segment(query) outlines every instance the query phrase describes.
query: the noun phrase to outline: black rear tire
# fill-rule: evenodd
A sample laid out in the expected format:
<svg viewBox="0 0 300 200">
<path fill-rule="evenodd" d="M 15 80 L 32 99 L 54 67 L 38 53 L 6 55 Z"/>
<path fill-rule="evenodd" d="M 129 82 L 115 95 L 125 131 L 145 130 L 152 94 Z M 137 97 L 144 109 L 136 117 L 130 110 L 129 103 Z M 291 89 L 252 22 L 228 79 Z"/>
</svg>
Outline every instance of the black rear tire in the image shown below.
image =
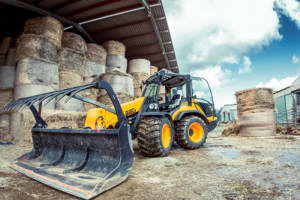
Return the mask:
<svg viewBox="0 0 300 200">
<path fill-rule="evenodd" d="M 146 117 L 140 121 L 137 131 L 137 139 L 139 148 L 142 153 L 146 156 L 150 157 L 167 156 L 170 152 L 174 139 L 174 129 L 169 119 L 165 117 L 161 118 L 157 117 Z M 163 140 L 163 127 L 169 127 L 170 129 L 170 137 L 168 141 L 168 138 Z M 162 142 L 167 140 L 167 144 Z"/>
<path fill-rule="evenodd" d="M 177 143 L 177 144 L 186 149 L 195 149 L 199 148 L 205 144 L 207 137 L 208 132 L 206 124 L 200 117 L 194 116 L 188 116 L 186 117 L 185 117 L 175 124 L 176 131 L 175 134 L 175 139 Z M 200 132 L 198 138 L 197 136 L 195 140 L 191 135 L 191 132 L 193 132 L 192 128 L 191 130 L 191 125 L 194 125 L 200 127 L 200 125 L 203 129 L 199 128 Z"/>
</svg>

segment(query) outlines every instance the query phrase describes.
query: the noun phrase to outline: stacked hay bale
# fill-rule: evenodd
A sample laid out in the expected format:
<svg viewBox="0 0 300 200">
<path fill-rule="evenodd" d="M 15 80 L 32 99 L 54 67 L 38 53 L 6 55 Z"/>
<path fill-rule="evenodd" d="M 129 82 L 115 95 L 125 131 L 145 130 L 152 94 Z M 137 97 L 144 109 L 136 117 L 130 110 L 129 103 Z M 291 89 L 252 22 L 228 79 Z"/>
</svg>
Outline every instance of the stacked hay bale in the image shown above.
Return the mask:
<svg viewBox="0 0 300 200">
<path fill-rule="evenodd" d="M 15 57 L 16 49 L 13 47 L 9 47 L 8 45 L 9 50 L 3 55 L 5 55 L 5 59 L 4 63 L 5 65 L 0 66 L 0 108 L 13 100 L 14 85 L 15 79 Z M 12 138 L 10 134 L 10 117 L 11 119 L 10 113 L 5 113 L 0 115 L 0 140 L 5 140 L 9 141 L 13 139 Z M 6 48 L 7 50 L 7 45 Z"/>
<path fill-rule="evenodd" d="M 111 40 L 103 43 L 103 47 L 107 50 L 106 70 L 107 72 L 118 71 L 125 73 L 127 72 L 127 60 L 125 57 L 126 48 L 124 44 L 120 42 Z"/>
<path fill-rule="evenodd" d="M 64 32 L 62 39 L 62 48 L 59 54 L 59 89 L 63 89 L 78 86 L 83 84 L 83 77 L 84 69 L 86 65 L 86 58 L 87 46 L 84 40 L 80 35 L 74 33 L 68 32 Z M 68 102 L 64 101 L 68 99 L 67 96 L 60 101 L 56 104 L 56 109 L 60 110 L 73 111 L 83 111 L 83 104 L 81 101 L 74 99 L 70 99 Z"/>
<path fill-rule="evenodd" d="M 59 80 L 58 71 L 58 52 L 61 47 L 61 41 L 63 30 L 62 24 L 54 18 L 50 17 L 41 17 L 32 19 L 26 21 L 23 34 L 19 38 L 17 44 L 17 66 L 14 97 L 16 99 L 24 97 L 52 91 L 58 89 Z M 48 109 L 54 109 L 54 104 L 47 106 Z"/>
<path fill-rule="evenodd" d="M 58 89 L 59 84 L 58 63 L 58 53 L 61 46 L 61 42 L 63 31 L 63 26 L 59 21 L 52 17 L 37 17 L 39 18 L 28 19 L 25 23 L 23 34 L 17 39 L 16 59 L 17 65 L 14 92 L 14 99 L 30 96 L 53 91 Z M 24 137 L 21 133 L 23 128 L 20 123 L 22 113 L 12 113 L 11 117 L 10 132 L 14 140 L 18 142 Z M 53 101 L 43 108 L 53 110 L 55 107 Z"/>
<path fill-rule="evenodd" d="M 102 46 L 92 43 L 88 43 L 87 46 L 87 50 L 86 59 L 87 57 L 85 71 L 83 75 L 83 80 L 84 84 L 88 84 L 93 82 L 97 80 L 98 79 L 100 75 L 105 73 L 105 68 L 107 52 L 106 51 Z M 98 95 L 96 90 L 94 89 L 90 89 L 85 91 L 84 92 L 84 96 L 90 98 L 94 100 L 96 100 Z M 86 111 L 94 107 L 94 106 L 90 104 L 84 103 L 85 112 Z"/>
<path fill-rule="evenodd" d="M 146 59 L 134 59 L 129 61 L 128 72 L 128 73 L 132 75 L 134 79 L 134 97 L 137 98 L 142 96 L 142 91 L 143 81 L 144 81 L 149 78 L 150 74 L 150 61 Z"/>
<path fill-rule="evenodd" d="M 256 88 L 254 89 L 250 89 L 237 92 L 236 94 L 238 115 L 239 119 L 238 119 L 240 131 L 240 136 L 270 136 L 275 135 L 275 125 L 274 104 L 273 93 L 272 89 L 266 88 Z"/>
<path fill-rule="evenodd" d="M 99 79 L 107 81 L 112 87 L 117 96 L 117 97 L 121 104 L 133 100 L 134 96 L 133 79 L 133 77 L 129 74 L 123 73 L 118 71 L 114 71 L 112 72 L 108 72 L 104 74 L 101 75 Z M 99 95 L 97 99 L 100 102 L 107 105 L 112 105 L 112 103 L 109 97 L 105 91 L 104 90 L 100 90 Z"/>
</svg>

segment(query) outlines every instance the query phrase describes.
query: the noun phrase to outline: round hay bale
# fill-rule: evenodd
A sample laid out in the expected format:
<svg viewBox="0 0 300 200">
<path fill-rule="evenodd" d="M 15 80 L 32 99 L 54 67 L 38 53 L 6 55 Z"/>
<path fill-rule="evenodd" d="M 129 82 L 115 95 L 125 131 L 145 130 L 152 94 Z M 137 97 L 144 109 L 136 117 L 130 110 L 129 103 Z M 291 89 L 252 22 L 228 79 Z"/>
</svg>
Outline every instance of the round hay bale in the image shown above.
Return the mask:
<svg viewBox="0 0 300 200">
<path fill-rule="evenodd" d="M 274 104 L 273 93 L 272 89 L 266 88 L 255 88 L 253 89 L 249 89 L 236 92 L 237 106 L 238 114 L 240 115 L 246 113 L 253 113 L 265 111 L 270 111 L 270 112 L 274 111 Z"/>
<path fill-rule="evenodd" d="M 82 76 L 77 73 L 75 73 L 71 71 L 60 71 L 59 74 L 59 88 L 62 89 L 73 87 L 79 86 L 82 85 L 83 81 Z"/>
<path fill-rule="evenodd" d="M 82 75 L 85 69 L 86 63 L 86 60 L 87 62 L 85 54 L 79 53 L 79 52 L 72 49 L 67 48 L 63 48 L 59 53 L 59 65 L 60 63 L 59 70 L 62 71 L 71 71 L 75 72 Z"/>
<path fill-rule="evenodd" d="M 62 38 L 62 48 L 68 48 L 78 52 L 79 53 L 85 54 L 87 51 L 87 46 L 85 41 L 80 35 L 70 32 L 64 32 Z"/>
<path fill-rule="evenodd" d="M 12 37 L 5 37 L 2 41 L 0 45 L 0 54 L 5 55 L 8 51 L 11 45 L 12 41 Z"/>
<path fill-rule="evenodd" d="M 64 28 L 62 24 L 56 19 L 52 17 L 48 16 L 44 17 L 38 17 L 30 19 L 25 22 L 24 30 L 23 33 L 28 34 L 33 34 L 42 36 L 46 38 L 53 43 L 56 47 L 61 48 L 62 35 L 64 31 Z"/>
<path fill-rule="evenodd" d="M 94 62 L 87 60 L 86 64 L 85 71 L 83 74 L 84 83 L 91 83 L 98 79 L 101 74 L 105 73 L 105 69 L 106 69 L 105 65 Z"/>
<path fill-rule="evenodd" d="M 14 94 L 12 89 L 9 89 L 5 90 L 0 90 L 0 107 L 6 106 L 5 105 L 13 100 L 13 96 Z"/>
<path fill-rule="evenodd" d="M 27 84 L 36 85 L 44 85 L 50 87 L 54 89 L 58 89 L 59 85 L 59 79 L 58 64 L 29 58 L 30 59 L 23 59 L 18 62 L 18 64 L 16 72 L 16 78 L 15 85 L 23 85 Z"/>
<path fill-rule="evenodd" d="M 108 41 L 107 41 L 102 44 L 103 47 L 107 50 L 107 54 L 110 55 L 118 55 L 125 56 L 126 48 L 124 44 L 120 42 L 112 40 Z"/>
<path fill-rule="evenodd" d="M 247 113 L 243 113 L 243 114 L 239 116 L 239 120 L 238 121 L 240 129 L 239 135 L 242 136 L 249 136 L 258 137 L 263 136 L 261 137 L 268 136 L 274 136 L 276 133 L 275 118 L 275 114 L 276 113 L 268 111 L 270 112 L 265 112 Z"/>
<path fill-rule="evenodd" d="M 125 93 L 116 93 L 116 95 L 120 103 L 121 104 L 126 103 L 133 100 L 135 98 Z M 97 101 L 101 103 L 112 107 L 113 105 L 108 95 L 104 94 L 103 94 L 99 96 L 98 95 Z"/>
<path fill-rule="evenodd" d="M 95 101 L 97 101 L 98 94 L 98 90 L 94 89 L 90 89 L 85 91 L 84 92 L 83 96 L 91 99 Z M 88 103 L 84 103 L 84 109 L 86 112 L 91 109 L 94 108 L 95 108 L 97 107 L 93 105 Z"/>
<path fill-rule="evenodd" d="M 57 102 L 55 106 L 56 110 L 73 111 L 78 112 L 82 112 L 84 111 L 83 102 L 76 99 L 71 98 L 70 100 L 68 97 L 64 97 L 58 102 Z"/>
<path fill-rule="evenodd" d="M 124 56 L 120 55 L 109 55 L 107 56 L 106 65 L 106 71 L 108 72 L 119 71 L 125 73 L 127 73 L 127 60 Z"/>
<path fill-rule="evenodd" d="M 53 62 L 57 62 L 58 54 L 58 50 L 56 46 L 48 40 L 41 36 L 30 34 L 22 34 L 19 38 L 17 44 L 16 58 L 17 60 L 18 61 L 25 58 L 31 58 L 48 61 Z"/>
<path fill-rule="evenodd" d="M 88 60 L 90 61 L 104 65 L 106 64 L 106 61 L 107 53 L 105 48 L 101 46 L 94 43 L 87 43 L 87 53 L 86 55 Z"/>
<path fill-rule="evenodd" d="M 10 114 L 0 114 L 0 142 L 1 140 L 4 141 L 11 141 L 12 139 L 12 137 L 10 135 Z"/>
<path fill-rule="evenodd" d="M 11 66 L 15 66 L 16 64 L 16 48 L 12 47 L 11 47 L 8 52 L 7 55 L 5 62 L 5 65 Z"/>
<path fill-rule="evenodd" d="M 133 79 L 133 78 L 131 75 L 120 72 L 113 71 L 115 72 L 111 72 L 103 74 L 99 77 L 100 80 L 104 80 L 111 84 L 112 87 L 115 93 L 125 93 L 132 97 L 134 96 Z M 100 95 L 101 97 L 101 92 Z M 102 93 L 102 90 L 101 91 Z"/>
<path fill-rule="evenodd" d="M 14 87 L 15 79 L 15 66 L 0 66 L 0 89 L 3 90 L 8 89 L 12 89 Z"/>
<path fill-rule="evenodd" d="M 130 60 L 128 66 L 128 73 L 132 74 L 133 73 L 144 73 L 150 75 L 150 61 L 146 59 L 132 59 L 134 60 Z"/>
<path fill-rule="evenodd" d="M 157 72 L 158 72 L 158 67 L 154 66 L 150 66 L 150 75 L 152 75 Z"/>
<path fill-rule="evenodd" d="M 146 73 L 136 72 L 134 73 L 129 73 L 133 76 L 134 80 L 134 96 L 137 97 L 141 97 L 142 95 L 142 91 L 143 81 L 147 80 L 148 79 L 150 75 Z"/>
</svg>

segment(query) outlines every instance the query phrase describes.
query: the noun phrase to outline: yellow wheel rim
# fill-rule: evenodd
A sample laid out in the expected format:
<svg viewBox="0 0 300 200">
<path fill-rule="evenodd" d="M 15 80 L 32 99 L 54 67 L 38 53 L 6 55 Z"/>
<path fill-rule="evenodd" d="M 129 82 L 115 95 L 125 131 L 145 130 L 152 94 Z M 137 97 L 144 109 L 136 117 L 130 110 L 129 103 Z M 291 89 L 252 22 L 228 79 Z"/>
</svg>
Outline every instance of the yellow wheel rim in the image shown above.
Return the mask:
<svg viewBox="0 0 300 200">
<path fill-rule="evenodd" d="M 169 148 L 169 147 L 171 143 L 171 130 L 170 125 L 166 123 L 166 124 L 163 125 L 162 130 L 162 144 L 163 148 Z"/>
<path fill-rule="evenodd" d="M 204 136 L 204 130 L 201 124 L 197 122 L 193 122 L 189 127 L 188 133 L 189 131 L 189 137 L 190 141 L 195 142 L 193 143 L 197 143 L 201 141 Z"/>
</svg>

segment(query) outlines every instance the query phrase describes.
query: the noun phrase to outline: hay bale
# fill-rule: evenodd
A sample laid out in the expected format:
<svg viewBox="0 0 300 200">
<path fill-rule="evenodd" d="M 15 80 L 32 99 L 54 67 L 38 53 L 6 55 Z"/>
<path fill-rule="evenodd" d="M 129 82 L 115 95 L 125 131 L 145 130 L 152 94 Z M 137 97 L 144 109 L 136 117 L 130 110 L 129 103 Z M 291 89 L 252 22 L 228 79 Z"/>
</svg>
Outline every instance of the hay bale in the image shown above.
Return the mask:
<svg viewBox="0 0 300 200">
<path fill-rule="evenodd" d="M 129 61 L 128 68 L 127 72 L 131 74 L 134 73 L 144 73 L 150 75 L 150 61 L 146 59 L 133 59 Z"/>
<path fill-rule="evenodd" d="M 88 60 L 105 66 L 106 62 L 107 53 L 105 48 L 101 46 L 94 43 L 87 43 L 87 53 L 86 55 Z"/>
<path fill-rule="evenodd" d="M 31 130 L 35 123 L 34 117 L 30 111 L 22 111 L 24 112 L 13 113 L 11 117 L 10 134 L 13 139 L 15 142 L 24 143 L 32 143 L 32 137 Z M 46 110 L 42 112 L 42 116 L 45 121 L 48 125 L 48 128 L 58 128 L 66 127 L 79 128 L 84 126 L 83 122 L 84 124 L 85 113 L 80 112 L 60 111 L 56 111 Z"/>
<path fill-rule="evenodd" d="M 10 135 L 10 114 L 0 114 L 0 141 L 11 141 L 12 139 L 12 137 Z"/>
<path fill-rule="evenodd" d="M 58 89 L 59 83 L 59 79 L 58 64 L 29 58 L 30 59 L 23 59 L 18 62 L 18 64 L 16 72 L 16 78 L 15 85 L 23 85 L 27 84 L 36 85 L 42 85 L 50 87 L 54 89 Z"/>
<path fill-rule="evenodd" d="M 5 61 L 5 65 L 11 66 L 15 66 L 16 64 L 16 48 L 12 47 L 10 48 L 9 49 L 9 50 L 7 54 L 6 60 Z"/>
<path fill-rule="evenodd" d="M 241 115 L 245 113 L 267 112 L 273 112 L 275 108 L 274 107 L 274 102 L 273 93 L 272 89 L 266 88 L 257 88 L 253 89 L 249 89 L 237 92 L 236 91 L 237 106 L 238 114 Z"/>
<path fill-rule="evenodd" d="M 15 66 L 0 66 L 0 88 L 1 90 L 12 89 L 14 88 L 15 78 Z"/>
<path fill-rule="evenodd" d="M 110 40 L 105 42 L 101 45 L 107 50 L 107 54 L 110 55 L 118 55 L 125 56 L 126 48 L 124 44 L 120 42 L 112 40 Z"/>
<path fill-rule="evenodd" d="M 141 97 L 142 95 L 142 91 L 143 81 L 144 81 L 148 79 L 150 75 L 146 73 L 141 73 L 138 72 L 134 73 L 129 73 L 133 76 L 134 80 L 134 97 Z"/>
<path fill-rule="evenodd" d="M 44 17 L 38 17 L 27 20 L 26 20 L 23 33 L 28 34 L 33 34 L 42 36 L 52 42 L 57 48 L 61 48 L 61 44 L 62 36 L 64 29 L 63 25 L 56 19 L 52 17 L 48 16 Z"/>
<path fill-rule="evenodd" d="M 125 93 L 118 93 L 120 92 L 116 93 L 116 95 L 120 103 L 121 104 L 126 103 L 133 100 L 135 98 Z M 107 94 L 102 93 L 101 95 L 97 97 L 97 101 L 104 104 L 112 107 L 113 105 L 111 101 L 111 100 Z"/>
<path fill-rule="evenodd" d="M 6 55 L 12 43 L 12 37 L 6 37 L 1 41 L 0 48 L 0 54 L 2 55 Z"/>
<path fill-rule="evenodd" d="M 87 60 L 86 64 L 85 71 L 83 74 L 83 77 L 84 83 L 91 83 L 97 80 L 100 75 L 105 73 L 105 69 L 106 69 L 105 65 L 100 64 L 92 61 Z"/>
<path fill-rule="evenodd" d="M 70 32 L 64 32 L 62 38 L 62 48 L 68 48 L 73 50 L 79 53 L 84 54 L 87 52 L 87 46 L 85 41 L 80 35 Z"/>
<path fill-rule="evenodd" d="M 106 65 L 106 71 L 108 72 L 119 71 L 125 73 L 127 73 L 127 60 L 124 56 L 120 55 L 109 55 L 107 56 Z"/>
<path fill-rule="evenodd" d="M 75 73 L 82 74 L 83 74 L 85 69 L 86 63 L 86 58 L 85 54 L 79 53 L 78 51 L 68 48 L 62 48 L 59 53 L 59 65 L 60 63 L 59 71 L 71 71 Z"/>
<path fill-rule="evenodd" d="M 90 90 L 85 90 L 82 95 L 85 97 L 89 98 L 95 101 L 97 101 L 98 95 L 98 91 L 99 93 L 98 89 L 88 89 Z M 97 107 L 93 105 L 88 103 L 84 103 L 84 109 L 86 112 L 91 109 L 94 108 L 95 108 Z"/>
<path fill-rule="evenodd" d="M 13 100 L 13 93 L 14 93 L 12 89 L 9 89 L 5 90 L 0 90 L 0 108 L 2 107 Z"/>
<path fill-rule="evenodd" d="M 78 86 L 82 85 L 83 81 L 82 76 L 77 73 L 76 73 L 72 71 L 60 71 L 59 74 L 59 88 L 62 89 Z"/>
<path fill-rule="evenodd" d="M 99 80 L 104 80 L 108 82 L 112 87 L 115 93 L 125 93 L 132 97 L 134 96 L 133 79 L 133 78 L 131 75 L 120 72 L 114 71 L 115 72 L 110 72 L 103 74 L 99 77 Z M 100 94 L 98 95 L 101 95 L 101 91 Z"/>
<path fill-rule="evenodd" d="M 83 82 L 82 77 L 82 76 L 77 73 L 75 73 L 71 71 L 60 71 L 59 74 L 60 81 L 59 86 L 60 84 L 60 89 L 63 89 L 78 86 L 82 85 Z M 71 111 L 75 111 L 82 112 L 83 110 L 83 102 L 80 101 L 72 98 L 68 101 L 68 97 L 64 97 L 63 99 L 58 102 L 57 101 L 56 108 L 58 110 Z"/>
<path fill-rule="evenodd" d="M 158 72 L 158 67 L 154 66 L 150 66 L 150 75 L 152 75 L 157 72 Z"/>
<path fill-rule="evenodd" d="M 58 50 L 56 46 L 48 40 L 45 38 L 41 36 L 30 34 L 22 34 L 19 38 L 17 44 L 16 57 L 17 61 L 18 61 L 25 58 L 31 58 L 36 59 L 53 62 L 57 62 L 58 60 Z"/>
</svg>

